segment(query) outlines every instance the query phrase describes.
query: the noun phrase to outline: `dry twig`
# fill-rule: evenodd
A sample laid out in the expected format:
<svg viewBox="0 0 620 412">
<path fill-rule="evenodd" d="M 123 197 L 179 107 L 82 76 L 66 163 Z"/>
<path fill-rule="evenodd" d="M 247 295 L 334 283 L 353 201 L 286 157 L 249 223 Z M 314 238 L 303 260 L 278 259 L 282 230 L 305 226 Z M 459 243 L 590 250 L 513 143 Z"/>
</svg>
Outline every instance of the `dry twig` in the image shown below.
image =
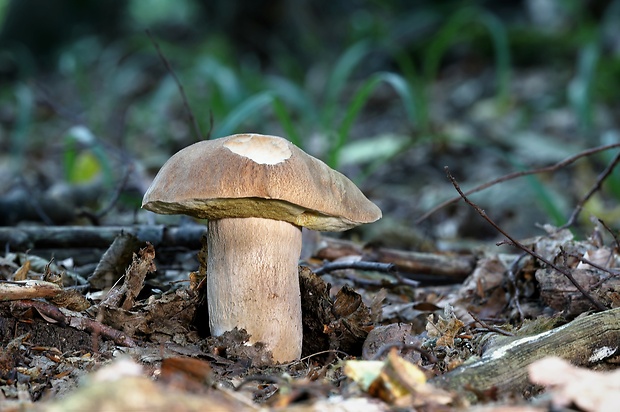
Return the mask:
<svg viewBox="0 0 620 412">
<path fill-rule="evenodd" d="M 616 234 L 602 219 L 598 218 L 597 219 L 597 220 L 606 230 L 613 238 L 614 239 L 616 251 L 620 251 L 620 240 L 619 240 L 617 235 Z"/>
<path fill-rule="evenodd" d="M 99 227 L 100 219 L 102 218 L 113 209 L 119 199 L 122 192 L 127 185 L 129 178 L 131 174 L 134 170 L 134 165 L 130 163 L 127 168 L 122 178 L 115 188 L 111 198 L 106 206 L 97 212 L 94 213 L 88 210 L 83 210 L 78 213 L 79 216 L 84 216 L 90 219 L 91 223 Z"/>
<path fill-rule="evenodd" d="M 468 311 L 469 315 L 478 323 L 484 328 L 490 331 L 498 333 L 507 336 L 515 336 L 512 333 L 488 324 L 480 319 L 473 313 L 470 311 Z"/>
<path fill-rule="evenodd" d="M 87 318 L 76 312 L 73 312 L 66 309 L 62 311 L 54 305 L 40 301 L 28 300 L 19 300 L 11 303 L 12 307 L 22 310 L 33 308 L 43 316 L 51 319 L 64 325 L 67 325 L 79 330 L 84 330 L 91 333 L 96 334 L 104 338 L 112 340 L 118 345 L 128 347 L 135 347 L 136 345 L 132 338 L 122 332 L 94 320 Z"/>
<path fill-rule="evenodd" d="M 614 169 L 616 165 L 620 162 L 620 151 L 616 155 L 603 171 L 598 176 L 594 185 L 583 198 L 579 201 L 568 220 L 560 229 L 568 228 L 574 224 L 581 211 L 582 211 L 585 204 L 591 197 L 595 193 L 600 189 L 603 182 L 611 173 Z"/>
<path fill-rule="evenodd" d="M 392 263 L 370 262 L 366 261 L 350 261 L 348 262 L 344 261 L 338 262 L 330 262 L 326 263 L 321 267 L 313 271 L 317 275 L 321 275 L 332 271 L 346 269 L 352 269 L 372 271 L 391 273 L 395 271 L 395 265 Z"/>
<path fill-rule="evenodd" d="M 407 344 L 400 342 L 391 342 L 383 345 L 379 348 L 372 358 L 372 360 L 378 360 L 387 352 L 394 348 L 398 348 L 402 351 L 413 350 L 420 353 L 423 356 L 431 363 L 437 363 L 438 361 L 437 357 L 430 352 L 426 350 L 419 345 L 415 344 Z"/>
<path fill-rule="evenodd" d="M 445 167 L 446 174 L 453 185 L 459 194 L 467 204 L 468 204 L 482 217 L 501 234 L 507 238 L 510 244 L 522 250 L 538 260 L 544 263 L 558 272 L 563 274 L 583 295 L 597 310 L 601 311 L 608 310 L 605 306 L 592 297 L 574 278 L 570 270 L 558 266 L 544 257 L 528 248 L 509 234 L 496 224 L 493 220 L 489 218 L 485 211 L 476 204 L 471 201 L 461 189 L 457 181 L 451 174 L 448 167 Z"/>
<path fill-rule="evenodd" d="M 488 188 L 497 184 L 517 178 L 534 174 L 538 174 L 552 172 L 569 165 L 581 158 L 607 150 L 620 147 L 620 143 L 608 144 L 610 145 L 601 146 L 583 151 L 577 154 L 552 165 L 540 168 L 525 171 L 515 172 L 505 175 L 486 183 L 482 184 L 464 192 L 465 197 Z M 457 196 L 436 206 L 424 214 L 415 221 L 417 225 L 439 210 L 460 200 L 462 196 Z"/>
</svg>

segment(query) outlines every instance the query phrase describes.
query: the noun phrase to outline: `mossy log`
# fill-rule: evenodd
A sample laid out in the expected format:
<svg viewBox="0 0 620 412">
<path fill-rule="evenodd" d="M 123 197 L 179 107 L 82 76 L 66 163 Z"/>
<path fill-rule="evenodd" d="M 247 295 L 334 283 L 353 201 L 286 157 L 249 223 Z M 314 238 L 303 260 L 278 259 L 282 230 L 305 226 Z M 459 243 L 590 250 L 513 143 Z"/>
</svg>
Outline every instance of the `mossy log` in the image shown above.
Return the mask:
<svg viewBox="0 0 620 412">
<path fill-rule="evenodd" d="M 580 317 L 564 325 L 545 332 L 530 336 L 514 338 L 508 343 L 494 347 L 483 354 L 478 361 L 468 362 L 453 370 L 432 380 L 433 383 L 444 388 L 462 392 L 468 391 L 473 397 L 473 391 L 481 393 L 497 390 L 498 394 L 522 393 L 532 386 L 528 381 L 527 366 L 536 360 L 549 356 L 558 356 L 569 361 L 574 365 L 592 367 L 602 363 L 618 354 L 620 342 L 620 308 L 617 308 Z"/>
</svg>

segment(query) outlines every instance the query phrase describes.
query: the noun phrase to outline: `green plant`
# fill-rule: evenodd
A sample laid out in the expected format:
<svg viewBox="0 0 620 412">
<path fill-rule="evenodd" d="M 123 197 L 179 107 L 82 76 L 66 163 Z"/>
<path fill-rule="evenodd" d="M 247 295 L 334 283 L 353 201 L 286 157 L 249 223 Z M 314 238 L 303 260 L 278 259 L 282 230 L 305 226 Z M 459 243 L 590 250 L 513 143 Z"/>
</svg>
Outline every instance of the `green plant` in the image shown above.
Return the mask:
<svg viewBox="0 0 620 412">
<path fill-rule="evenodd" d="M 251 119 L 259 117 L 270 108 L 276 120 L 292 142 L 304 148 L 306 142 L 303 136 L 314 131 L 323 137 L 326 150 L 326 162 L 333 167 L 338 167 L 341 153 L 348 142 L 351 128 L 363 108 L 379 85 L 386 84 L 392 87 L 401 98 L 408 119 L 413 125 L 419 116 L 416 110 L 416 97 L 405 78 L 398 74 L 386 72 L 376 73 L 361 81 L 349 99 L 344 96 L 351 86 L 351 77 L 354 70 L 362 64 L 364 58 L 372 50 L 368 43 L 361 42 L 352 46 L 338 59 L 325 83 L 323 98 L 282 77 L 270 76 L 264 84 L 254 85 L 261 90 L 246 97 L 225 102 L 217 97 L 212 101 L 214 105 L 214 113 L 227 113 L 217 119 L 213 134 L 215 138 L 234 133 Z M 218 70 L 212 70 L 210 75 L 221 80 L 212 84 L 225 85 L 236 85 L 235 90 L 241 89 L 228 71 L 225 76 L 230 76 L 228 81 L 222 81 L 222 68 L 218 66 Z M 219 90 L 215 95 L 226 95 Z"/>
<path fill-rule="evenodd" d="M 486 29 L 493 43 L 495 54 L 497 97 L 500 106 L 506 106 L 509 100 L 509 92 L 510 80 L 512 75 L 508 37 L 503 23 L 496 17 L 488 11 L 474 7 L 466 7 L 453 13 L 438 31 L 428 46 L 424 55 L 423 78 L 425 84 L 429 84 L 436 78 L 441 61 L 448 48 L 455 43 L 463 41 L 463 33 L 467 33 L 467 27 L 473 24 L 480 24 Z"/>
<path fill-rule="evenodd" d="M 89 129 L 83 126 L 75 126 L 68 130 L 64 138 L 65 147 L 63 155 L 63 167 L 66 181 L 73 184 L 86 183 L 101 174 L 103 182 L 110 189 L 114 184 L 114 177 L 110 163 L 104 147 Z"/>
</svg>

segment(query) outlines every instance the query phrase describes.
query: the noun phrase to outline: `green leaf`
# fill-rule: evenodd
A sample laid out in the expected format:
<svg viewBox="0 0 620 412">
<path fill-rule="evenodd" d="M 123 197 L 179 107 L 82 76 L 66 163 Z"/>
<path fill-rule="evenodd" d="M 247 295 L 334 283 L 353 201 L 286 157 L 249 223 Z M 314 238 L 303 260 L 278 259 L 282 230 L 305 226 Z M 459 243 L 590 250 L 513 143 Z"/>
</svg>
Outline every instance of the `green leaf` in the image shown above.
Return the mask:
<svg viewBox="0 0 620 412">
<path fill-rule="evenodd" d="M 249 119 L 254 117 L 263 109 L 273 103 L 274 99 L 274 94 L 270 91 L 263 91 L 248 98 L 232 110 L 223 120 L 219 125 L 216 124 L 212 134 L 214 138 L 227 136 L 235 133 L 241 125 Z"/>
<path fill-rule="evenodd" d="M 326 86 L 325 104 L 323 112 L 324 118 L 323 120 L 324 124 L 330 124 L 335 114 L 336 108 L 338 103 L 338 99 L 348 80 L 351 74 L 355 68 L 370 51 L 370 47 L 367 41 L 361 41 L 350 47 L 339 59 L 334 67 L 328 80 Z"/>
<path fill-rule="evenodd" d="M 330 149 L 328 164 L 332 167 L 336 168 L 339 163 L 340 152 L 342 148 L 346 143 L 349 137 L 349 133 L 352 126 L 364 105 L 367 103 L 370 97 L 379 84 L 384 83 L 388 84 L 397 92 L 403 103 L 407 117 L 412 124 L 415 123 L 416 117 L 415 98 L 408 84 L 404 78 L 398 74 L 386 72 L 381 72 L 373 75 L 362 84 L 357 91 L 348 106 L 343 120 L 338 130 L 337 137 L 335 142 Z"/>
</svg>

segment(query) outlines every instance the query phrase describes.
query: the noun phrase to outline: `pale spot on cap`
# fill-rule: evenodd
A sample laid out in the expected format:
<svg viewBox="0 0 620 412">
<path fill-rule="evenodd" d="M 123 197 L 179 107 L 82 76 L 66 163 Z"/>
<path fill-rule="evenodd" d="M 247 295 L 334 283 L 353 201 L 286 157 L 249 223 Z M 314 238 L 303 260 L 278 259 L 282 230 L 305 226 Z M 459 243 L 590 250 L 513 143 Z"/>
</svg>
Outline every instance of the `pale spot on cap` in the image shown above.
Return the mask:
<svg viewBox="0 0 620 412">
<path fill-rule="evenodd" d="M 286 141 L 282 139 L 269 136 L 252 134 L 241 135 L 236 136 L 228 141 L 223 146 L 232 152 L 240 156 L 245 157 L 259 164 L 263 164 L 274 165 L 282 162 L 290 158 L 292 153 Z"/>
</svg>

